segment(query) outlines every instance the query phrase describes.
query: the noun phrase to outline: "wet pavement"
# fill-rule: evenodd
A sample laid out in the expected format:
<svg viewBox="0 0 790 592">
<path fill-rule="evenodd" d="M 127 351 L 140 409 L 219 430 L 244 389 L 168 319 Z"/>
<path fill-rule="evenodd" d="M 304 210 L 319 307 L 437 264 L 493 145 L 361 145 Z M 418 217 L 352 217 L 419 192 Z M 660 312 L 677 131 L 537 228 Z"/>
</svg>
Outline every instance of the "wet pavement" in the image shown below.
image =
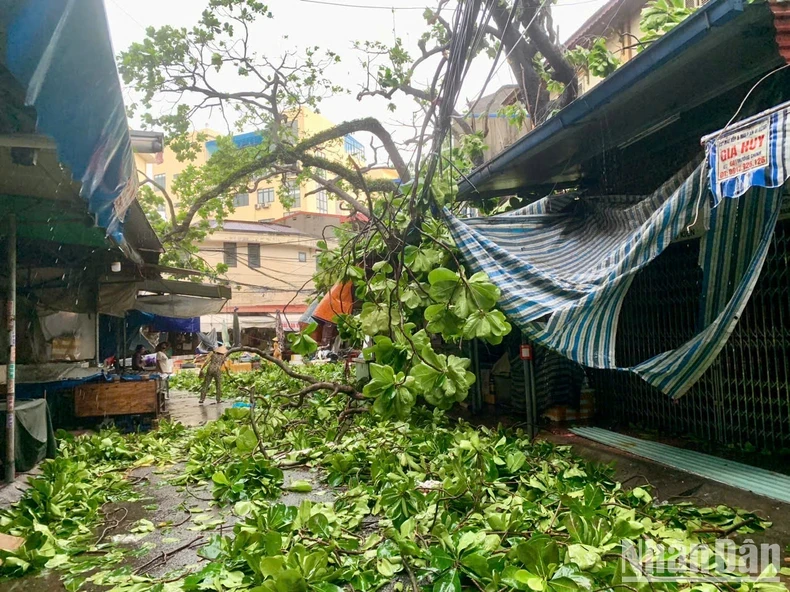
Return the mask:
<svg viewBox="0 0 790 592">
<path fill-rule="evenodd" d="M 199 398 L 196 394 L 185 391 L 171 390 L 170 399 L 166 401 L 165 416 L 188 427 L 199 426 L 219 418 L 226 409 L 232 406 L 233 401 L 225 400 L 218 404 L 213 398 L 207 399 L 203 405 L 199 405 Z"/>
<path fill-rule="evenodd" d="M 238 519 L 233 513 L 233 504 L 220 508 L 213 500 L 210 486 L 184 488 L 172 485 L 169 481 L 180 474 L 183 464 L 178 464 L 167 468 L 143 467 L 130 472 L 129 478 L 137 482 L 135 487 L 143 497 L 140 501 L 121 504 L 109 504 L 105 507 L 106 523 L 97 530 L 97 536 L 104 535 L 104 540 L 115 542 L 129 549 L 130 553 L 122 563 L 114 565 L 110 569 L 127 566 L 139 574 L 170 579 L 202 569 L 206 562 L 197 552 L 214 535 L 229 534 Z M 172 391 L 166 415 L 188 426 L 198 426 L 217 419 L 232 402 L 225 401 L 221 404 L 199 405 L 198 399 L 193 393 Z M 314 489 L 309 494 L 285 491 L 278 501 L 290 505 L 299 506 L 305 498 L 315 502 L 332 503 L 336 493 L 322 482 L 321 474 L 317 471 L 295 468 L 284 471 L 284 490 L 294 481 L 309 481 Z M 50 571 L 32 577 L 0 582 L 0 592 L 52 592 L 65 590 L 60 572 Z M 142 519 L 153 524 L 153 530 L 149 532 L 131 532 L 140 529 Z M 89 583 L 80 588 L 88 592 L 107 588 Z"/>
</svg>

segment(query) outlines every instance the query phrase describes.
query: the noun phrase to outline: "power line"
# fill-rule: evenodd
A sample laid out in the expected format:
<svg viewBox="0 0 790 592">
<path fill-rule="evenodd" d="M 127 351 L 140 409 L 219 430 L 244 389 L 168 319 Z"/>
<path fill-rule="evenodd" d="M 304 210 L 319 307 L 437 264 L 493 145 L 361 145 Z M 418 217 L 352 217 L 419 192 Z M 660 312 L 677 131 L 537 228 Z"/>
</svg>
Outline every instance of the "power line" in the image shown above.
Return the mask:
<svg viewBox="0 0 790 592">
<path fill-rule="evenodd" d="M 412 6 L 402 7 L 355 4 L 350 4 L 325 0 L 299 0 L 302 2 L 316 4 L 333 6 L 346 8 L 373 9 L 393 11 L 398 10 L 426 10 L 427 6 Z"/>
<path fill-rule="evenodd" d="M 327 0 L 300 0 L 301 2 L 345 8 L 383 10 L 391 11 L 406 10 L 419 10 L 423 11 L 430 7 L 424 6 L 387 6 L 349 3 Z M 571 2 L 564 2 L 560 1 L 555 4 L 556 7 L 574 6 L 597 3 L 602 3 L 604 0 L 576 0 Z M 455 11 L 455 8 L 450 8 L 449 11 Z"/>
</svg>

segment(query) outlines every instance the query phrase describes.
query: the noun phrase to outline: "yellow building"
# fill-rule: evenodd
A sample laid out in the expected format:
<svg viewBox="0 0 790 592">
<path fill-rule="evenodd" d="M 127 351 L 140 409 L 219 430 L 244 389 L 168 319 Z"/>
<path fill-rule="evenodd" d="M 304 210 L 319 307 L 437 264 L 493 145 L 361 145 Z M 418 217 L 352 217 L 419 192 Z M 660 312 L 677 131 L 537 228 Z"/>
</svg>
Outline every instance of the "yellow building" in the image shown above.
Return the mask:
<svg viewBox="0 0 790 592">
<path fill-rule="evenodd" d="M 242 328 L 272 328 L 277 311 L 282 312 L 292 328 L 307 307 L 306 302 L 313 289 L 312 277 L 316 269 L 317 242 L 326 228 L 340 224 L 348 215 L 348 208 L 313 182 L 291 187 L 289 193 L 292 204 L 287 209 L 281 201 L 282 176 L 260 182 L 255 192 L 235 195 L 234 210 L 221 228 L 217 228 L 199 247 L 199 256 L 212 266 L 222 263 L 228 265 L 227 279 L 232 287 L 233 297 L 221 314 L 201 319 L 202 329 L 219 328 L 227 325 L 234 310 L 241 315 Z M 157 159 L 138 160 L 138 168 L 160 186 L 164 187 L 176 203 L 179 196 L 172 186 L 175 180 L 190 164 L 200 168 L 217 151 L 217 133 L 211 130 L 200 130 L 206 139 L 192 162 L 180 162 L 168 146 Z M 348 136 L 323 147 L 317 154 L 347 165 L 350 156 L 361 166 L 365 166 L 365 148 L 354 137 Z M 334 126 L 333 122 L 307 109 L 300 112 L 292 125 L 300 138 L 308 137 Z M 234 143 L 239 147 L 259 145 L 263 138 L 257 131 L 234 136 Z M 376 170 L 370 176 L 374 178 L 398 178 L 392 170 Z M 161 216 L 168 217 L 167 207 L 160 208 Z"/>
<path fill-rule="evenodd" d="M 607 49 L 619 60 L 621 64 L 633 59 L 639 51 L 639 43 L 644 34 L 640 28 L 641 12 L 650 0 L 610 0 L 590 17 L 565 43 L 566 49 L 570 50 L 579 47 L 588 47 L 590 43 L 601 37 L 605 37 Z M 599 83 L 602 79 L 586 72 L 579 75 L 579 94 L 583 94 Z M 698 8 L 707 2 L 707 0 L 686 0 L 686 5 L 691 8 Z"/>
<path fill-rule="evenodd" d="M 234 220 L 253 221 L 269 221 L 281 218 L 288 213 L 296 211 L 341 214 L 340 202 L 312 181 L 299 187 L 293 185 L 287 189 L 292 203 L 287 210 L 280 201 L 282 178 L 278 176 L 260 183 L 255 192 L 247 194 L 239 194 L 234 197 L 234 212 L 230 215 Z M 173 183 L 181 172 L 190 165 L 203 166 L 217 149 L 216 137 L 220 134 L 212 130 L 200 130 L 207 140 L 201 147 L 194 161 L 181 163 L 169 147 L 165 148 L 160 163 L 155 163 L 151 169 L 151 177 L 158 185 L 163 186 L 175 201 L 179 197 L 173 190 Z M 364 166 L 366 159 L 364 146 L 350 135 L 343 140 L 337 140 L 316 153 L 331 160 L 348 164 L 348 156 L 353 157 L 360 166 Z M 319 114 L 303 108 L 294 119 L 293 127 L 300 138 L 310 136 L 335 126 L 335 124 Z M 240 147 L 258 145 L 263 138 L 257 131 L 235 135 L 234 142 Z M 167 215 L 163 208 L 161 214 Z"/>
</svg>

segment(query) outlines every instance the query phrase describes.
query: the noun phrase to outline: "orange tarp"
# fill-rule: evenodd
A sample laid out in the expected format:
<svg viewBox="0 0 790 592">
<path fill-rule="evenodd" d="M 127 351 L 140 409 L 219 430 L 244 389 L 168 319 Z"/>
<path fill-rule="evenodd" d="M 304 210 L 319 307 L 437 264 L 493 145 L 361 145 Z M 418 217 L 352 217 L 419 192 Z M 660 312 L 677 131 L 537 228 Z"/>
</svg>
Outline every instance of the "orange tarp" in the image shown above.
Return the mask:
<svg viewBox="0 0 790 592">
<path fill-rule="evenodd" d="M 312 316 L 323 321 L 333 323 L 336 316 L 340 314 L 348 314 L 352 313 L 353 303 L 352 285 L 350 282 L 343 284 L 336 284 L 323 298 L 319 303 Z"/>
</svg>

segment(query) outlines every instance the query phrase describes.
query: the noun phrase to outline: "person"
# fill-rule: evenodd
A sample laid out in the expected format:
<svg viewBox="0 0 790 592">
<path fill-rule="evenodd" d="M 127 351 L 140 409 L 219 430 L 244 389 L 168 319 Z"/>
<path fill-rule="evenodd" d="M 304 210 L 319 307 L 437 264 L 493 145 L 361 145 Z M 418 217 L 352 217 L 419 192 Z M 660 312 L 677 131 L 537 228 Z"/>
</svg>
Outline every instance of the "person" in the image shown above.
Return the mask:
<svg viewBox="0 0 790 592">
<path fill-rule="evenodd" d="M 159 344 L 156 348 L 156 371 L 159 376 L 159 388 L 161 393 L 163 393 L 165 400 L 169 399 L 169 389 L 167 389 L 169 377 L 172 373 L 172 364 L 166 352 L 169 347 L 169 342 L 166 341 Z"/>
<path fill-rule="evenodd" d="M 136 347 L 136 348 L 132 357 L 132 371 L 144 371 L 144 366 L 143 357 L 145 353 L 143 344 L 141 344 Z"/>
<path fill-rule="evenodd" d="M 219 405 L 221 401 L 221 372 L 224 361 L 228 351 L 224 346 L 219 346 L 212 351 L 204 363 L 199 373 L 199 377 L 204 379 L 201 389 L 200 404 L 204 403 L 208 390 L 212 381 L 215 381 L 216 395 L 216 401 Z"/>
</svg>

